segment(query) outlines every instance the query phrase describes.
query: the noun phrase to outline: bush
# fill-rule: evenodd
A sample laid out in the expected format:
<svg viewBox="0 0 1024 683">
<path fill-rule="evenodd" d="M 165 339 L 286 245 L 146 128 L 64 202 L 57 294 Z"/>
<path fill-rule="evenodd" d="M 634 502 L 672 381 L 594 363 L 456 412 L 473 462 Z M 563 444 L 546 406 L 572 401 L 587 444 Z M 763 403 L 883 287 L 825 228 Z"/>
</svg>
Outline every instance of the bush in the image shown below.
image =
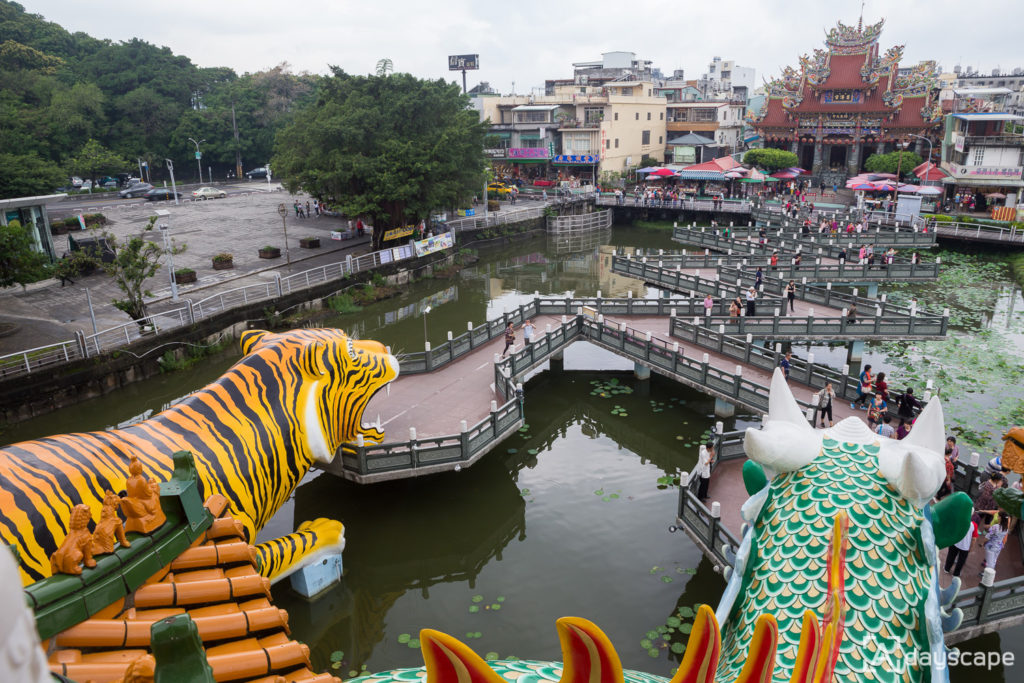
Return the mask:
<svg viewBox="0 0 1024 683">
<path fill-rule="evenodd" d="M 184 268 L 176 269 L 173 274 L 177 277 L 184 277 L 189 276 L 195 274 L 196 270 L 186 267 Z"/>
<path fill-rule="evenodd" d="M 380 272 L 375 272 L 372 279 L 372 286 L 383 287 L 387 283 L 384 277 Z"/>
<path fill-rule="evenodd" d="M 493 212 L 500 211 L 500 205 L 498 201 L 488 199 L 488 210 Z"/>
<path fill-rule="evenodd" d="M 762 149 L 753 149 L 746 152 L 743 158 L 743 163 L 752 166 L 756 166 L 773 171 L 786 168 L 799 166 L 799 159 L 796 154 L 785 150 L 768 148 Z"/>
<path fill-rule="evenodd" d="M 229 253 L 218 253 L 211 258 L 214 263 L 224 263 L 233 261 L 233 255 Z"/>
<path fill-rule="evenodd" d="M 363 309 L 358 305 L 350 294 L 344 293 L 330 297 L 327 301 L 328 306 L 334 311 L 341 314 L 355 313 Z"/>
</svg>

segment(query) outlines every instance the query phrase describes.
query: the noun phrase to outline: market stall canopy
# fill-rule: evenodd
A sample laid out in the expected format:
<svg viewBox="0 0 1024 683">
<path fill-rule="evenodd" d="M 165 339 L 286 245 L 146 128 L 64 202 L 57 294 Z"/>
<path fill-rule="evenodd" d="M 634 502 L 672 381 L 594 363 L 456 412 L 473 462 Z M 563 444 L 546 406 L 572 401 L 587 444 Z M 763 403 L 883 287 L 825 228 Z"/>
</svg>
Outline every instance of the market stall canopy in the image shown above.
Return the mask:
<svg viewBox="0 0 1024 683">
<path fill-rule="evenodd" d="M 742 178 L 746 176 L 746 169 L 735 169 L 729 171 L 724 174 L 725 178 L 731 179 Z"/>
<path fill-rule="evenodd" d="M 660 167 L 646 167 L 637 170 L 637 173 L 650 173 L 656 170 Z"/>
<path fill-rule="evenodd" d="M 719 181 L 727 179 L 726 175 L 718 171 L 698 170 L 684 169 L 677 172 L 676 176 L 681 179 L 688 180 L 706 180 Z"/>
<path fill-rule="evenodd" d="M 874 191 L 880 189 L 879 187 L 874 184 L 870 182 L 859 182 L 851 184 L 849 182 L 846 187 L 851 190 L 856 191 Z"/>
<path fill-rule="evenodd" d="M 800 174 L 791 170 L 782 170 L 771 174 L 770 177 L 777 179 L 793 179 L 799 176 Z"/>
<path fill-rule="evenodd" d="M 939 187 L 931 185 L 923 185 L 918 187 L 917 193 L 921 195 L 939 195 L 943 193 L 943 190 Z"/>
<path fill-rule="evenodd" d="M 724 172 L 735 168 L 742 165 L 730 156 L 726 156 L 686 167 L 684 170 L 702 170 Z"/>
<path fill-rule="evenodd" d="M 648 176 L 659 177 L 671 177 L 676 175 L 676 173 L 670 169 L 666 168 L 658 168 L 650 172 Z"/>
<path fill-rule="evenodd" d="M 687 134 L 670 140 L 665 144 L 670 145 L 708 146 L 710 145 L 714 146 L 718 144 L 715 140 L 710 138 L 693 133 L 689 133 Z"/>
</svg>

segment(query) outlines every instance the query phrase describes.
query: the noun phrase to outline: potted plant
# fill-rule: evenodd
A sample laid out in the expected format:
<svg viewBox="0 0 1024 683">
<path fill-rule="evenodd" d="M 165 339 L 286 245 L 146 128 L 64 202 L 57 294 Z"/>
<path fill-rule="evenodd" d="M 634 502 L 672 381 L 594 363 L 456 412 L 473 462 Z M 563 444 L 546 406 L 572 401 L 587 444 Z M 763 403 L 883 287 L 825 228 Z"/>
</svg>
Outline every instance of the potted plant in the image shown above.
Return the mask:
<svg viewBox="0 0 1024 683">
<path fill-rule="evenodd" d="M 258 253 L 260 259 L 270 259 L 279 258 L 281 255 L 281 250 L 277 247 L 267 245 L 259 249 Z"/>
<path fill-rule="evenodd" d="M 196 271 L 190 268 L 181 268 L 174 271 L 174 280 L 176 284 L 182 284 L 193 283 L 197 281 L 197 276 Z"/>
<path fill-rule="evenodd" d="M 312 236 L 308 236 L 300 238 L 300 247 L 307 249 L 315 249 L 320 247 L 320 238 Z"/>
<path fill-rule="evenodd" d="M 229 253 L 220 253 L 212 256 L 212 265 L 214 270 L 218 270 L 233 269 L 233 256 Z"/>
</svg>

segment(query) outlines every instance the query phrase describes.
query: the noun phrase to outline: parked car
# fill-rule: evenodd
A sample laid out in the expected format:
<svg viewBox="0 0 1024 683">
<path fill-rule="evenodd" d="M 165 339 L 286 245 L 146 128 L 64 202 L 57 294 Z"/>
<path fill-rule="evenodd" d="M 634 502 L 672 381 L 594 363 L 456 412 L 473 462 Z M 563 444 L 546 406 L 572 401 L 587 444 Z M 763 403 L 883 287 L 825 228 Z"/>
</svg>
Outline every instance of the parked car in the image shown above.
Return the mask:
<svg viewBox="0 0 1024 683">
<path fill-rule="evenodd" d="M 266 167 L 258 167 L 260 168 L 253 169 L 245 173 L 246 177 L 250 179 L 255 179 L 259 178 L 262 179 L 267 177 L 268 172 Z"/>
<path fill-rule="evenodd" d="M 80 188 L 83 183 L 83 178 L 76 176 L 70 178 L 72 187 L 76 188 Z"/>
<path fill-rule="evenodd" d="M 194 199 L 203 199 L 224 198 L 228 197 L 226 191 L 211 187 L 201 187 L 191 193 Z"/>
<path fill-rule="evenodd" d="M 166 188 L 155 188 L 148 191 L 143 195 L 147 201 L 164 201 L 177 199 L 181 197 L 181 193 L 176 193 L 170 189 Z"/>
<path fill-rule="evenodd" d="M 88 191 L 93 188 L 93 184 L 91 180 L 84 180 L 78 188 L 80 190 L 84 191 Z"/>
<path fill-rule="evenodd" d="M 499 182 L 491 182 L 487 188 L 489 197 L 494 194 L 499 198 L 507 198 L 513 191 L 503 183 Z"/>
<path fill-rule="evenodd" d="M 106 189 L 116 189 L 119 185 L 117 179 L 108 179 L 101 182 L 99 187 Z"/>
<path fill-rule="evenodd" d="M 151 184 L 139 182 L 124 189 L 119 192 L 119 197 L 131 199 L 137 197 L 141 197 L 154 188 Z"/>
</svg>

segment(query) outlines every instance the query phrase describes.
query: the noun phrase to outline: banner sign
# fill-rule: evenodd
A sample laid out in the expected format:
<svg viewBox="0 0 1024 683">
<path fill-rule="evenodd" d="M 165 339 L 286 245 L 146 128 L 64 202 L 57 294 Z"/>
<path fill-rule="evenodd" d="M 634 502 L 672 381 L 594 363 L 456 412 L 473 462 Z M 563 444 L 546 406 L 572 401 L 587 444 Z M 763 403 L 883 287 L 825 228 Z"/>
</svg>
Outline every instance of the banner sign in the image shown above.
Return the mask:
<svg viewBox="0 0 1024 683">
<path fill-rule="evenodd" d="M 449 69 L 454 71 L 469 70 L 479 70 L 479 54 L 470 54 L 468 55 L 451 55 L 448 57 Z"/>
<path fill-rule="evenodd" d="M 459 217 L 470 217 L 475 216 L 475 209 L 460 209 L 456 212 Z"/>
<path fill-rule="evenodd" d="M 521 158 L 546 159 L 550 156 L 548 148 L 544 147 L 529 147 L 527 148 L 510 148 L 508 151 L 509 158 Z"/>
<path fill-rule="evenodd" d="M 397 228 L 385 231 L 383 238 L 384 241 L 405 237 L 413 233 L 415 226 L 413 225 L 409 225 L 401 228 Z"/>
<path fill-rule="evenodd" d="M 964 152 L 965 146 L 965 136 L 958 133 L 953 133 L 953 139 L 955 151 L 960 152 Z"/>
<path fill-rule="evenodd" d="M 502 148 L 485 148 L 484 151 L 485 156 L 492 158 L 504 158 L 506 155 L 506 149 Z"/>
<path fill-rule="evenodd" d="M 1007 167 L 985 166 L 971 166 L 951 164 L 955 176 L 984 177 L 1004 178 L 1017 179 L 1021 178 L 1023 169 L 1021 166 Z"/>
<path fill-rule="evenodd" d="M 453 234 L 449 232 L 438 235 L 419 241 L 413 243 L 417 256 L 421 256 L 454 247 Z"/>
<path fill-rule="evenodd" d="M 553 163 L 558 164 L 593 164 L 598 163 L 598 157 L 594 155 L 557 155 L 552 160 Z"/>
</svg>

